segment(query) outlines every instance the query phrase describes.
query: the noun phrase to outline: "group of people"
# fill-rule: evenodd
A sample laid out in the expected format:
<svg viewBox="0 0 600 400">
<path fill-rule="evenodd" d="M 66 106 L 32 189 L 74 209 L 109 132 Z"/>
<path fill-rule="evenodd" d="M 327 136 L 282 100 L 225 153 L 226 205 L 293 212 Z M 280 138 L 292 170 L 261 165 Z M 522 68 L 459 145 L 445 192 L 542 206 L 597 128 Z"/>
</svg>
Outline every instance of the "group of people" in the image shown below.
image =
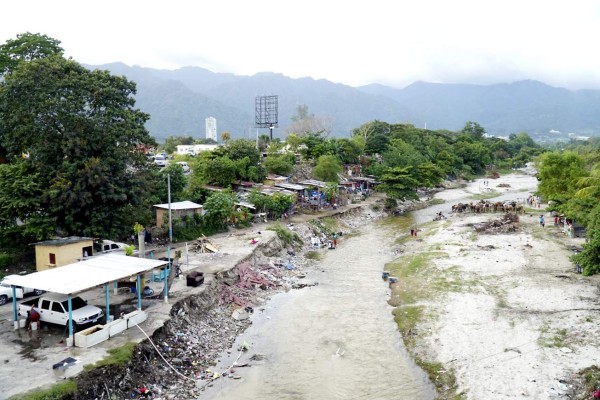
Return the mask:
<svg viewBox="0 0 600 400">
<path fill-rule="evenodd" d="M 328 249 L 335 249 L 337 246 L 337 242 L 338 236 L 342 236 L 342 232 L 337 233 L 335 232 L 329 237 L 331 238 L 327 238 L 327 236 L 323 235 L 323 242 L 326 242 L 327 244 Z M 316 248 L 320 248 L 322 242 L 318 235 L 313 235 L 311 238 L 311 243 L 312 247 Z"/>
<path fill-rule="evenodd" d="M 538 197 L 531 195 L 529 195 L 527 199 L 527 204 L 531 207 L 536 208 L 536 206 L 537 204 L 537 208 L 541 208 L 541 199 Z"/>
</svg>

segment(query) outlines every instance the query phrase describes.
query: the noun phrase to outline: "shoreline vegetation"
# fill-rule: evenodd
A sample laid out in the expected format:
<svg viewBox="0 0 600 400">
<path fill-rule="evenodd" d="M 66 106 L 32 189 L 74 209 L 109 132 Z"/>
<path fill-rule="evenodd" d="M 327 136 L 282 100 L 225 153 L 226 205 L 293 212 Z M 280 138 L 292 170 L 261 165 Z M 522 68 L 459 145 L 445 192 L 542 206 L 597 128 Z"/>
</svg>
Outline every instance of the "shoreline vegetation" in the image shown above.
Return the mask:
<svg viewBox="0 0 600 400">
<path fill-rule="evenodd" d="M 420 224 L 418 238 L 403 232 L 396 240 L 401 254 L 385 267 L 399 282 L 390 285 L 389 304 L 395 307 L 393 314 L 406 348 L 416 364 L 426 372 L 442 399 L 476 399 L 503 396 L 540 398 L 554 394 L 561 396 L 575 389 L 572 376 L 600 355 L 595 342 L 595 313 L 593 303 L 598 279 L 575 274 L 569 255 L 568 245 L 581 245 L 582 240 L 565 238 L 554 226 L 538 227 L 536 216 L 540 211 L 530 209 L 509 225 L 515 230 L 494 230 L 492 221 L 501 219 L 502 214 L 455 214 L 444 220 Z M 277 244 L 266 244 L 270 251 L 262 250 L 253 263 L 257 265 L 278 261 L 282 254 L 296 251 L 295 269 L 277 290 L 254 293 L 253 305 L 263 304 L 274 294 L 294 287 L 305 270 L 318 266 L 320 255 L 305 244 L 312 233 L 344 232 L 345 237 L 360 234 L 360 227 L 385 217 L 380 199 L 376 195 L 354 209 L 342 210 L 336 215 L 324 217 L 306 216 L 293 223 L 293 233 L 279 225 L 273 225 L 278 235 Z M 76 379 L 78 396 L 100 396 L 106 390 L 118 395 L 124 381 L 132 387 L 171 385 L 171 395 L 178 396 L 200 395 L 197 386 L 169 374 L 144 340 L 136 348 L 129 362 L 89 370 Z M 212 287 L 197 299 L 184 299 L 173 306 L 170 320 L 151 337 L 164 343 L 183 332 L 183 326 L 195 318 L 210 318 L 207 329 L 231 320 L 231 306 L 217 306 L 218 286 Z M 228 329 L 228 338 L 211 338 L 223 342 L 198 369 L 200 373 L 227 349 L 249 322 L 239 321 Z M 452 196 L 441 196 L 427 200 L 433 204 L 451 206 Z M 217 286 L 235 277 L 238 265 L 215 282 Z M 304 241 L 304 248 L 293 247 L 297 237 Z M 509 176 L 495 180 L 494 185 L 511 181 Z M 201 376 L 206 386 L 214 378 L 205 374 Z M 162 377 L 148 386 L 152 373 Z M 64 385 L 72 394 L 74 386 Z M 19 399 L 45 398 L 15 396 Z M 93 385 L 101 377 L 103 385 Z M 478 232 L 480 226 L 492 227 Z M 427 205 L 423 200 L 416 208 Z"/>
</svg>

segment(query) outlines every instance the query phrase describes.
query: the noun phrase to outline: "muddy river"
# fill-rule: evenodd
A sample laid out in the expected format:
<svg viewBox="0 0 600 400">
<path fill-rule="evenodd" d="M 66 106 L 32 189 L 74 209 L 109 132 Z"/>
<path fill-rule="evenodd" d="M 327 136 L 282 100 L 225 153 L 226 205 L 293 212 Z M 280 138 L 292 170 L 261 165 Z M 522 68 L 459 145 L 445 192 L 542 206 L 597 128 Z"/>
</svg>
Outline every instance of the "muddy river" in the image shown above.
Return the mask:
<svg viewBox="0 0 600 400">
<path fill-rule="evenodd" d="M 243 377 L 243 382 L 227 378 L 217 380 L 200 399 L 433 399 L 435 394 L 424 373 L 415 365 L 406 352 L 391 313 L 392 307 L 385 305 L 389 295 L 387 284 L 381 278 L 385 263 L 391 261 L 395 255 L 389 250 L 396 232 L 409 230 L 412 220 L 408 217 L 401 217 L 392 224 L 375 223 L 361 228 L 360 236 L 342 239 L 336 250 L 325 251 L 321 267 L 305 279 L 319 282 L 318 286 L 276 295 L 262 312 L 257 311 L 253 318 L 253 324 L 239 340 L 238 345 L 245 341 L 251 348 L 237 363 L 246 363 L 246 357 L 257 353 L 264 354 L 265 359 L 251 367 L 239 369 L 235 372 Z M 222 365 L 230 365 L 240 353 L 234 350 L 230 357 L 222 360 Z"/>
<path fill-rule="evenodd" d="M 307 400 L 340 399 L 350 400 L 407 399 L 434 399 L 436 395 L 424 372 L 417 367 L 408 355 L 394 321 L 391 307 L 386 304 L 389 294 L 388 285 L 380 278 L 385 264 L 396 257 L 391 249 L 396 236 L 409 234 L 411 227 L 432 221 L 434 215 L 440 211 L 449 216 L 452 203 L 478 201 L 474 195 L 485 193 L 483 181 L 478 179 L 463 189 L 448 190 L 437 194 L 445 203 L 399 217 L 390 218 L 362 227 L 359 235 L 341 240 L 337 250 L 325 251 L 320 268 L 306 278 L 318 282 L 318 286 L 276 295 L 267 305 L 264 311 L 258 311 L 252 316 L 253 324 L 239 339 L 230 355 L 221 360 L 220 371 L 233 363 L 240 354 L 239 364 L 248 363 L 248 357 L 257 353 L 265 355 L 264 361 L 250 363 L 251 367 L 237 368 L 235 372 L 242 380 L 227 378 L 217 380 L 199 399 L 274 399 Z M 511 191 L 494 187 L 498 195 L 492 201 L 523 201 L 536 186 L 536 179 L 528 175 L 510 175 Z M 244 342 L 250 344 L 250 350 L 243 354 L 235 349 Z"/>
</svg>

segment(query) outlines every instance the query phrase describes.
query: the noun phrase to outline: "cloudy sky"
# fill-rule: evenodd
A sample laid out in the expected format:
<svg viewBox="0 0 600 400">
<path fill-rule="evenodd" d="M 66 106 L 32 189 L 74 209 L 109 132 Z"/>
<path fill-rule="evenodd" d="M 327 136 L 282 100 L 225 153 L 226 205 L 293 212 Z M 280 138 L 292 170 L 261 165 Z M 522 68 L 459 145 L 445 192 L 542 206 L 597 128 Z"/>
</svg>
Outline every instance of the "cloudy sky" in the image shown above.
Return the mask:
<svg viewBox="0 0 600 400">
<path fill-rule="evenodd" d="M 264 71 L 278 72 L 293 78 L 308 76 L 354 86 L 376 82 L 402 88 L 415 81 L 486 84 L 531 79 L 570 89 L 592 88 L 600 90 L 600 1 L 578 0 L 572 2 L 551 0 L 422 0 L 418 1 L 380 0 L 359 1 L 349 0 L 305 0 L 298 2 L 275 0 L 166 1 L 108 0 L 95 2 L 60 0 L 23 0 L 3 3 L 0 27 L 0 44 L 22 32 L 42 33 L 60 40 L 67 56 L 80 62 L 94 65 L 120 61 L 130 65 L 168 69 L 175 69 L 184 66 L 200 66 L 213 71 L 249 75 Z"/>
</svg>

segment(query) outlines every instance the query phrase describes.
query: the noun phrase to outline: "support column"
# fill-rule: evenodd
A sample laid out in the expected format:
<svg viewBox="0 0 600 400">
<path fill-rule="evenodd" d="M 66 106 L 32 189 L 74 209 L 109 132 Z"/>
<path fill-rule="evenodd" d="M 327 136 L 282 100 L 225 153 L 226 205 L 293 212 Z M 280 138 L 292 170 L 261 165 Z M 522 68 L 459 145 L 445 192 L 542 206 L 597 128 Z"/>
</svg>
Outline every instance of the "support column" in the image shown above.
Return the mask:
<svg viewBox="0 0 600 400">
<path fill-rule="evenodd" d="M 74 337 L 73 339 L 74 334 L 73 330 L 72 299 L 71 294 L 68 294 L 68 302 L 67 300 L 68 306 L 68 318 L 69 336 L 69 340 L 66 342 L 69 343 L 70 341 L 70 346 L 74 346 Z"/>
<path fill-rule="evenodd" d="M 105 302 L 106 310 L 105 315 L 106 321 L 108 324 L 110 315 L 109 300 L 109 283 L 105 284 Z"/>
<path fill-rule="evenodd" d="M 139 274 L 137 274 L 137 305 L 138 311 L 142 311 L 141 294 L 142 290 L 143 290 L 141 286 L 141 278 Z"/>
<path fill-rule="evenodd" d="M 18 314 L 17 311 L 16 292 L 16 288 L 13 284 L 12 286 L 11 284 L 12 292 L 13 313 L 14 328 L 17 329 L 19 328 Z"/>
</svg>

